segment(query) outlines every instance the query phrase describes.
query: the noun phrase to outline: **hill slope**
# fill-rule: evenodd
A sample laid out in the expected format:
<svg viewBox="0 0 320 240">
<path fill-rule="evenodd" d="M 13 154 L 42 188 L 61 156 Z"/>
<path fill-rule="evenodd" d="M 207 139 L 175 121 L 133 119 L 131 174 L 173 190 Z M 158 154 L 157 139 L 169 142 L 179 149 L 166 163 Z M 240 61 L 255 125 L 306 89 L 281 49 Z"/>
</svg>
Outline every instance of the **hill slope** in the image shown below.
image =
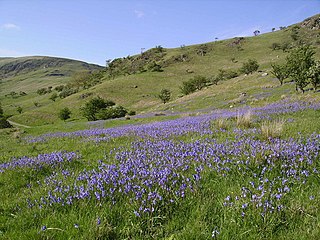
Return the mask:
<svg viewBox="0 0 320 240">
<path fill-rule="evenodd" d="M 164 49 L 158 46 L 139 55 L 116 59 L 110 63 L 113 69 L 105 74 L 104 81 L 100 84 L 63 99 L 59 99 L 55 102 L 48 100 L 49 96 L 43 96 L 36 98 L 41 107 L 34 107 L 32 101 L 23 103 L 28 110 L 19 116 L 15 113 L 15 105 L 6 105 L 7 110 L 12 114 L 16 114 L 11 120 L 32 125 L 58 122 L 57 113 L 63 106 L 72 108 L 73 118 L 81 118 L 79 108 L 91 97 L 98 96 L 115 101 L 115 102 L 140 113 L 147 112 L 163 111 L 179 113 L 195 111 L 210 111 L 210 109 L 240 105 L 261 105 L 278 100 L 287 96 L 309 98 L 307 97 L 318 98 L 318 94 L 310 91 L 304 95 L 295 93 L 294 86 L 289 82 L 281 87 L 278 82 L 270 73 L 271 64 L 284 61 L 290 48 L 298 45 L 304 42 L 315 46 L 316 58 L 320 57 L 320 49 L 319 38 L 320 32 L 318 24 L 319 14 L 302 22 L 280 30 L 252 37 L 230 39 L 202 44 L 171 49 Z M 237 71 L 249 59 L 256 59 L 260 65 L 259 72 L 247 76 L 242 74 L 235 78 L 221 82 L 217 85 L 209 86 L 205 89 L 186 96 L 181 96 L 180 88 L 183 82 L 197 75 L 208 77 L 217 75 L 220 69 Z M 172 99 L 169 103 L 164 105 L 157 97 L 162 88 L 169 88 L 172 92 Z M 288 49 L 271 48 L 275 44 L 288 47 Z M 264 77 L 260 76 L 265 72 L 270 74 Z M 157 66 L 161 67 L 160 71 L 154 71 Z M 90 97 L 83 99 L 83 95 Z"/>
<path fill-rule="evenodd" d="M 12 91 L 33 91 L 41 87 L 53 86 L 61 83 L 65 83 L 68 78 L 74 73 L 78 71 L 93 71 L 102 70 L 103 67 L 96 65 L 74 60 L 62 58 L 41 56 L 35 56 L 31 57 L 5 58 L 0 58 L 0 74 L 1 94 L 6 94 Z"/>
</svg>

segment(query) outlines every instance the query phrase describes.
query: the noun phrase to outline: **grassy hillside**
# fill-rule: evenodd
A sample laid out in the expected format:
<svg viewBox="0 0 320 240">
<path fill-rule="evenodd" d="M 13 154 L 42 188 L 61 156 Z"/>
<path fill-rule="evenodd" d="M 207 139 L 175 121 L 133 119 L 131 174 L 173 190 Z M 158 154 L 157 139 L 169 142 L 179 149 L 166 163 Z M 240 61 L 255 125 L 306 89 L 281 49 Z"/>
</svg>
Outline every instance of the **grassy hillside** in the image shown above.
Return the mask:
<svg viewBox="0 0 320 240">
<path fill-rule="evenodd" d="M 91 97 L 98 96 L 112 100 L 125 107 L 134 110 L 138 113 L 169 110 L 174 112 L 197 111 L 201 109 L 231 106 L 242 104 L 263 104 L 277 100 L 286 95 L 301 95 L 295 93 L 294 86 L 289 83 L 281 86 L 270 73 L 271 63 L 283 62 L 289 51 L 275 50 L 271 49 L 273 43 L 283 44 L 288 42 L 288 46 L 294 46 L 303 41 L 315 46 L 316 58 L 320 57 L 320 47 L 318 38 L 320 30 L 312 25 L 312 21 L 308 20 L 297 24 L 300 28 L 296 30 L 294 25 L 282 30 L 242 39 L 237 38 L 191 46 L 187 46 L 173 49 L 161 49 L 160 53 L 157 47 L 149 50 L 140 55 L 113 60 L 113 63 L 121 62 L 116 70 L 121 72 L 111 78 L 106 75 L 104 81 L 100 84 L 63 99 L 59 99 L 55 102 L 49 101 L 49 95 L 24 97 L 18 100 L 2 99 L 5 110 L 9 113 L 15 115 L 11 119 L 17 122 L 32 125 L 40 125 L 59 121 L 56 113 L 65 106 L 72 109 L 74 119 L 82 118 L 78 109 L 90 98 L 82 98 L 83 94 L 90 93 Z M 209 77 L 217 74 L 220 69 L 237 71 L 249 59 L 257 59 L 260 71 L 248 76 L 242 75 L 234 79 L 222 82 L 217 85 L 212 85 L 203 90 L 187 96 L 182 96 L 180 89 L 183 82 L 197 75 Z M 162 88 L 169 88 L 172 92 L 172 99 L 169 103 L 164 105 L 157 97 Z M 29 72 L 26 76 L 29 82 L 28 89 L 34 89 L 49 82 L 44 78 L 42 82 L 37 78 L 31 77 Z M 162 72 L 144 71 L 153 62 L 162 66 Z M 9 88 L 18 90 L 26 88 L 25 84 L 15 84 Z M 19 115 L 15 111 L 16 105 L 21 105 L 26 111 Z M 294 31 L 298 32 L 298 40 L 293 40 L 292 35 Z M 319 94 L 307 93 L 313 97 L 318 97 Z M 41 107 L 35 107 L 33 102 L 38 102 Z M 241 97 L 241 93 L 246 93 L 246 97 Z M 265 72 L 269 74 L 266 76 L 260 76 Z M 134 67 L 138 70 L 130 72 Z M 55 80 L 59 83 L 59 76 Z"/>
<path fill-rule="evenodd" d="M 16 109 L 17 106 L 21 106 L 25 111 L 32 111 L 35 102 L 43 102 L 43 98 L 36 93 L 37 90 L 41 88 L 53 87 L 63 84 L 67 84 L 75 72 L 87 71 L 92 72 L 104 69 L 103 67 L 96 65 L 74 60 L 61 58 L 49 57 L 35 56 L 33 57 L 5 58 L 0 58 L 0 101 L 4 107 L 8 110 L 8 114 L 17 114 Z M 16 95 L 12 96 L 9 93 L 16 92 Z"/>
</svg>

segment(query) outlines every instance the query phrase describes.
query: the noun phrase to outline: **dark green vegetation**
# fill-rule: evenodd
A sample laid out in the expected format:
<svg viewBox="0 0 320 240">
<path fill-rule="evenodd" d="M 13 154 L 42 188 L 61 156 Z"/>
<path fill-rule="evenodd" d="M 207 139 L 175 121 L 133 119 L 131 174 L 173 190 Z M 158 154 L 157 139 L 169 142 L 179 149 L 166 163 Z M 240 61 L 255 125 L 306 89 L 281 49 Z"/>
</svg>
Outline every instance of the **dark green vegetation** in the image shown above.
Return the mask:
<svg viewBox="0 0 320 240">
<path fill-rule="evenodd" d="M 166 50 L 158 46 L 139 55 L 109 61 L 106 70 L 92 74 L 78 70 L 68 78 L 37 84 L 37 79 L 29 78 L 31 72 L 25 73 L 25 81 L 34 82 L 21 91 L 15 81 L 24 75 L 11 76 L 0 85 L 6 96 L 1 94 L 0 119 L 10 117 L 11 121 L 32 126 L 19 126 L 0 130 L 0 238 L 9 239 L 317 239 L 320 234 L 319 156 L 320 148 L 320 113 L 319 94 L 316 90 L 319 77 L 317 69 L 320 52 L 317 40 L 320 33 L 319 16 L 281 30 L 248 38 L 240 38 Z M 296 66 L 293 56 L 298 56 L 308 77 L 293 74 Z M 88 122 L 92 120 L 113 118 L 127 114 L 134 115 L 134 111 L 146 114 L 133 118 Z M 193 91 L 183 96 L 181 91 L 186 83 Z M 284 71 L 290 63 L 291 73 Z M 305 43 L 311 44 L 313 48 L 305 47 Z M 250 70 L 246 76 L 244 69 Z M 299 80 L 306 82 L 301 86 Z"/>
</svg>

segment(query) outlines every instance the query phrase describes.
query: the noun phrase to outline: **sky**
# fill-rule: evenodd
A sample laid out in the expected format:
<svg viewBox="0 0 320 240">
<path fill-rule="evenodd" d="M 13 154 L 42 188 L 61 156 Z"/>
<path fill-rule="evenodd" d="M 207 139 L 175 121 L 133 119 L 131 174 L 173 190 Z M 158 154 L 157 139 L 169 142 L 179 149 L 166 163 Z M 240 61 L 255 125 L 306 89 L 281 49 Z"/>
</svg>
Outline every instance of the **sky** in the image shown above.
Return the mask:
<svg viewBox="0 0 320 240">
<path fill-rule="evenodd" d="M 320 13 L 320 0 L 0 0 L 0 57 L 37 56 L 52 56 L 70 58 L 97 64 L 104 66 L 107 60 L 140 53 L 142 49 L 148 49 L 160 45 L 166 48 L 171 48 L 214 41 L 215 38 L 224 39 L 240 36 L 252 36 L 254 31 L 258 29 L 261 33 L 270 32 L 273 27 L 287 26 L 302 21 L 308 17 Z"/>
</svg>

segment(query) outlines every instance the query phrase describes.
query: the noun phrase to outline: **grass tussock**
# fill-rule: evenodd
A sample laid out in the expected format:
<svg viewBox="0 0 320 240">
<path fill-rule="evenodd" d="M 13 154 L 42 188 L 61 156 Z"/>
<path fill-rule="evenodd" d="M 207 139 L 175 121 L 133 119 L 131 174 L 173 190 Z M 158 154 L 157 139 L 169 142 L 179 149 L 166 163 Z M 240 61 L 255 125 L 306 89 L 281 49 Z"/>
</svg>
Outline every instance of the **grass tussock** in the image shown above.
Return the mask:
<svg viewBox="0 0 320 240">
<path fill-rule="evenodd" d="M 224 118 L 220 118 L 216 120 L 215 119 L 215 124 L 216 128 L 221 129 L 227 130 L 229 126 L 229 124 L 228 119 Z"/>
<path fill-rule="evenodd" d="M 277 119 L 279 120 L 269 121 L 263 122 L 261 126 L 261 133 L 263 137 L 263 138 L 267 139 L 272 138 L 280 138 L 282 134 L 285 121 L 286 120 L 281 119 Z"/>
<path fill-rule="evenodd" d="M 246 111 L 248 112 L 242 113 L 238 112 L 236 119 L 236 123 L 237 127 L 241 127 L 248 128 L 252 126 L 252 123 L 253 119 L 251 111 Z"/>
</svg>

